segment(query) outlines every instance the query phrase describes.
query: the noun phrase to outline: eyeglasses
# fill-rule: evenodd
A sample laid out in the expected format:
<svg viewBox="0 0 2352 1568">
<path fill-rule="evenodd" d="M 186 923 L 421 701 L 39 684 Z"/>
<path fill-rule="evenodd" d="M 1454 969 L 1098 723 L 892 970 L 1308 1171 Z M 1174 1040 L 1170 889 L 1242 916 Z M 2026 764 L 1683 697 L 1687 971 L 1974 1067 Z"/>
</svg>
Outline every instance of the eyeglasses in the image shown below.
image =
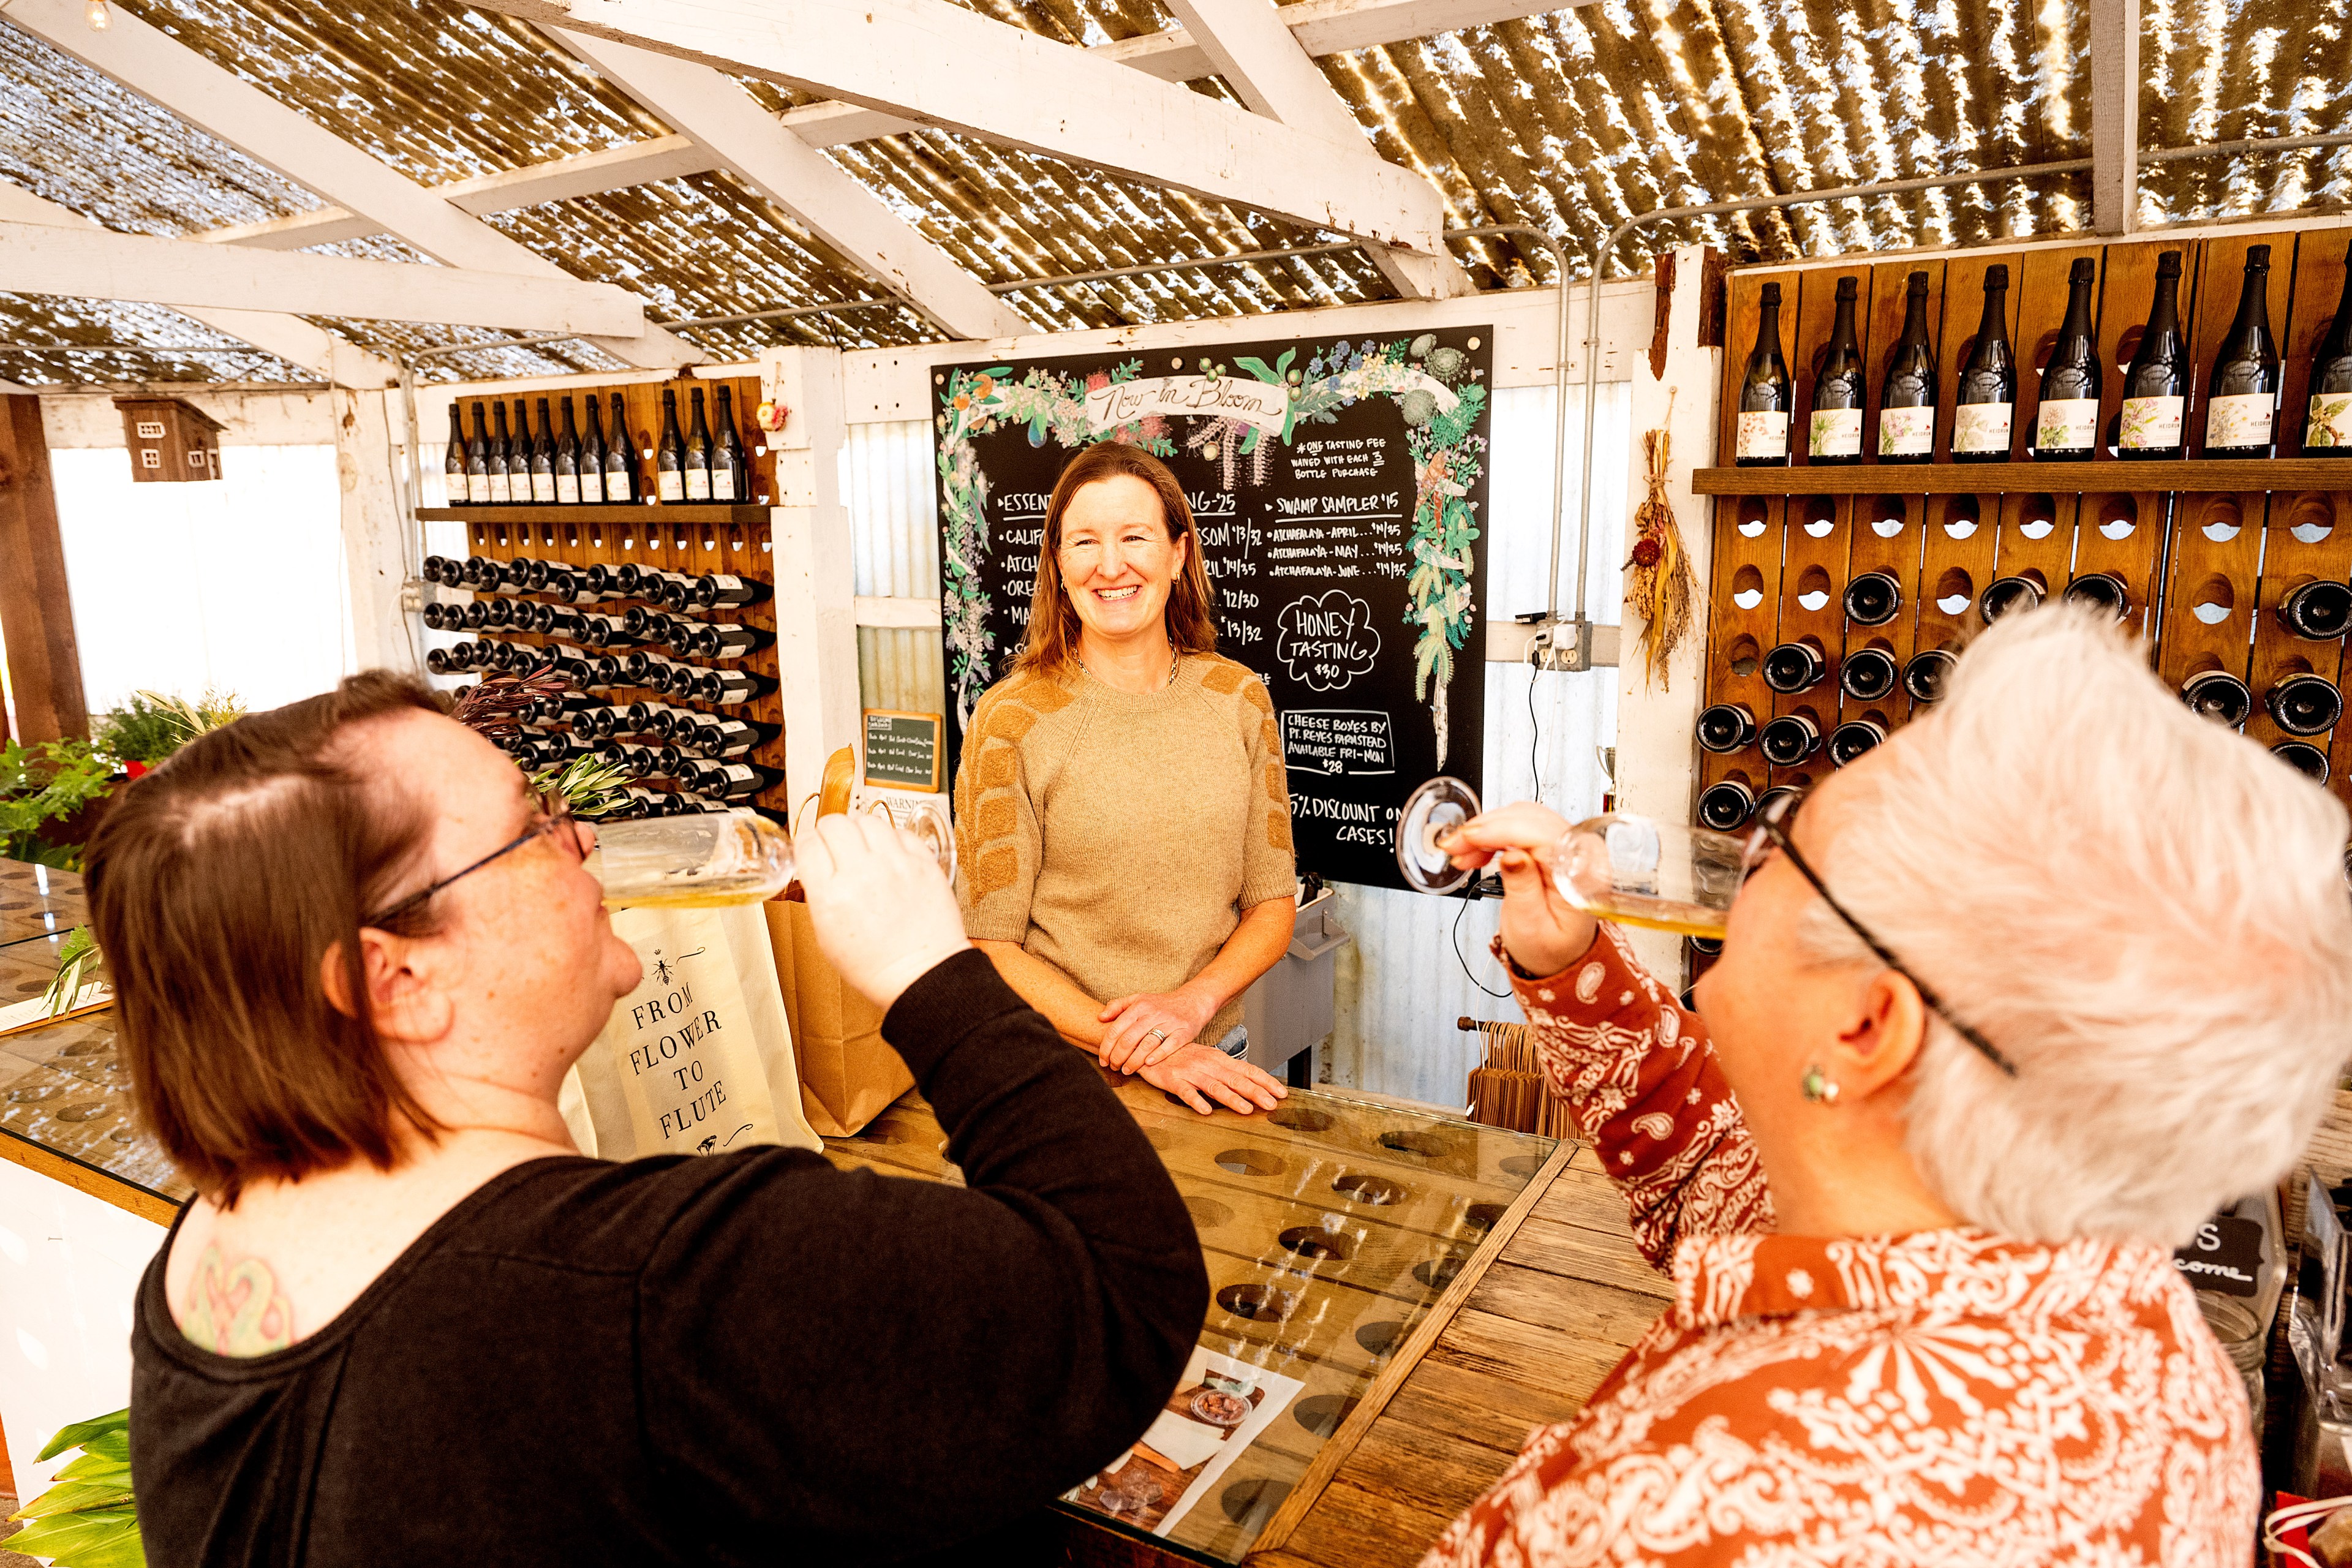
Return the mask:
<svg viewBox="0 0 2352 1568">
<path fill-rule="evenodd" d="M 560 791 L 534 791 L 532 820 L 523 834 L 445 879 L 440 879 L 361 921 L 363 926 L 380 928 L 458 881 L 543 837 L 551 837 L 568 847 L 575 861 L 584 862 L 585 853 L 577 830 L 577 819 Z"/>
<path fill-rule="evenodd" d="M 1925 1005 L 2009 1077 L 2018 1077 L 2018 1068 L 1977 1029 L 1957 1018 L 1937 993 L 1907 967 L 1836 900 L 1794 845 L 1786 826 L 1803 796 L 1790 794 L 1770 800 L 1759 814 L 1742 853 L 1740 874 L 1742 882 L 1759 868 L 1773 847 L 1778 847 L 1836 916 L 1886 966 L 1910 982 Z"/>
</svg>

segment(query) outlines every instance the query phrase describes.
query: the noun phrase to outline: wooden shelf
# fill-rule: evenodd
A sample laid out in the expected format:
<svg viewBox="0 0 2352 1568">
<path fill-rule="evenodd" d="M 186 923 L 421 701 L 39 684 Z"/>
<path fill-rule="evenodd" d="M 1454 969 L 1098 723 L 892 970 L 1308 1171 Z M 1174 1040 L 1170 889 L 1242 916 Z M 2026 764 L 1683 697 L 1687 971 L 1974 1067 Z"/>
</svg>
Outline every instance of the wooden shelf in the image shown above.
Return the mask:
<svg viewBox="0 0 2352 1568">
<path fill-rule="evenodd" d="M 583 522 L 684 524 L 767 521 L 772 508 L 762 504 L 674 503 L 656 505 L 551 505 L 419 508 L 415 514 L 419 520 L 494 523 L 515 522 L 534 524 Z"/>
<path fill-rule="evenodd" d="M 2352 489 L 2352 459 L 2304 458 L 2250 460 L 2098 461 L 2074 463 L 2041 463 L 1885 465 L 1702 468 L 1692 471 L 1693 490 L 1700 495 L 1767 496 L 1892 494 L 1911 495 L 2123 492 L 2208 493 Z"/>
</svg>

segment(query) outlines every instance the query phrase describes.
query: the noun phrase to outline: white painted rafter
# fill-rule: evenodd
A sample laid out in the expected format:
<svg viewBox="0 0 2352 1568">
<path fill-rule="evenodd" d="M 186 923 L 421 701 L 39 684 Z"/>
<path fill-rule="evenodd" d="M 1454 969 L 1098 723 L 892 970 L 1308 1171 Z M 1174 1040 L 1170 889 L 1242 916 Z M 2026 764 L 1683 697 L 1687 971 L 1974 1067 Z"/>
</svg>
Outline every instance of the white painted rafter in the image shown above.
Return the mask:
<svg viewBox="0 0 2352 1568">
<path fill-rule="evenodd" d="M 2124 234 L 2137 227 L 2137 185 L 2140 23 L 2140 0 L 2090 0 L 2093 226 L 2098 232 Z"/>
<path fill-rule="evenodd" d="M 614 285 L 443 267 L 265 251 L 120 233 L 94 226 L 0 221 L 0 289 L 19 293 L 108 299 L 192 308 L 308 314 L 478 326 L 530 332 L 565 332 L 626 340 L 644 330 L 642 304 Z"/>
<path fill-rule="evenodd" d="M 1034 330 L 1029 322 L 820 152 L 781 125 L 732 79 L 707 66 L 602 37 L 551 28 L 550 34 L 643 107 L 674 126 L 706 154 L 800 222 L 809 231 L 955 338 L 980 339 L 1018 335 Z"/>
<path fill-rule="evenodd" d="M 551 285 L 578 283 L 562 268 L 119 6 L 107 31 L 91 31 L 73 0 L 13 0 L 0 19 L 33 34 L 317 194 L 452 268 L 544 279 Z M 656 328 L 596 341 L 599 346 L 635 365 L 664 368 L 701 360 L 700 351 Z"/>
<path fill-rule="evenodd" d="M 297 316 L 277 310 L 257 311 L 197 308 L 184 310 L 188 317 L 341 386 L 370 390 L 390 386 L 399 380 L 396 365 Z M 94 221 L 15 185 L 0 182 L 0 221 L 48 225 L 76 228 L 97 228 Z"/>
<path fill-rule="evenodd" d="M 570 31 L 608 37 L 805 90 L 825 92 L 952 131 L 1428 255 L 1442 255 L 1443 206 L 1436 190 L 1419 175 L 1220 101 L 940 0 L 486 0 L 486 7 Z"/>
</svg>

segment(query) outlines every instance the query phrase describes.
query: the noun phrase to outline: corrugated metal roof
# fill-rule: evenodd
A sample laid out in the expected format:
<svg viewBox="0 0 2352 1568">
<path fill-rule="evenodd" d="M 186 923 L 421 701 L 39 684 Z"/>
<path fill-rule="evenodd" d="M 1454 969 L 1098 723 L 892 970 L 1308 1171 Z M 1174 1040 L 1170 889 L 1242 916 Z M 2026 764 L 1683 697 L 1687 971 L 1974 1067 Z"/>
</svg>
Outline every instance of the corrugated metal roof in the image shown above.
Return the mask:
<svg viewBox="0 0 2352 1568">
<path fill-rule="evenodd" d="M 1619 220 L 1660 206 L 2088 155 L 2087 9 L 1999 0 L 1593 0 L 1565 11 L 1323 58 L 1319 65 L 1383 156 L 1425 174 L 1444 195 L 1450 224 L 1527 223 L 1564 237 L 1580 257 Z M 131 12 L 418 181 L 434 184 L 503 172 L 666 133 L 667 128 L 526 24 L 437 0 L 115 0 Z M 992 282 L 1308 243 L 1325 237 L 1272 218 L 932 130 L 827 149 L 834 160 L 971 272 Z M 0 26 L 0 174 L 113 227 L 168 235 L 278 217 L 318 205 L 310 195 L 12 27 Z M 581 276 L 631 287 L 662 317 L 726 314 L 874 295 L 873 283 L 730 175 L 712 173 L 496 215 L 488 221 Z M 2275 0 L 2144 0 L 2142 143 L 2152 146 L 2334 130 L 2351 118 L 2352 39 L 2342 0 L 2297 8 Z M 1703 237 L 1748 258 L 1968 242 L 2078 228 L 2086 217 L 2086 181 L 2066 176 L 2025 184 L 1951 189 L 1778 216 L 1717 219 L 1643 231 L 1613 261 L 1625 273 L 1662 245 Z M 1359 255 L 1342 255 L 1021 292 L 1013 301 L 1041 328 L 1077 328 L 1387 298 L 1388 286 Z M 2141 216 L 2148 224 L 2346 201 L 2341 151 L 2145 167 Z M 168 312 L 0 298 L 0 338 L 218 342 Z M 1174 25 L 1150 0 L 971 0 L 973 9 L 1075 46 L 1133 37 Z M 876 311 L 697 332 L 714 353 L 733 358 L 777 340 L 880 345 L 933 335 L 910 311 Z M 608 364 L 588 348 L 500 352 L 441 362 L 447 374 L 520 374 Z M 1532 284 L 1549 277 L 1539 247 L 1484 240 L 1461 251 L 1481 287 Z M 362 344 L 396 353 L 488 334 L 335 322 Z M 289 375 L 287 366 L 147 362 L 152 375 Z M 764 82 L 745 85 L 779 112 L 808 100 Z M 38 364 L 0 353 L 0 376 L 47 380 Z M 382 240 L 335 247 L 342 254 L 404 255 Z"/>
</svg>

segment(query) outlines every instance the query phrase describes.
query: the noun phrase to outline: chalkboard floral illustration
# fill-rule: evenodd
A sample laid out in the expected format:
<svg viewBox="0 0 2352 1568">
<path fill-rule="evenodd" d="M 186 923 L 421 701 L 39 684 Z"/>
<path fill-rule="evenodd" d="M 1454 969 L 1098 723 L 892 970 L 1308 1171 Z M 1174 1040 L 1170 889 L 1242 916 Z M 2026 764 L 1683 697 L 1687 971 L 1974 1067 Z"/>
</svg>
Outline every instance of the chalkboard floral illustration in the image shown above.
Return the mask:
<svg viewBox="0 0 2352 1568">
<path fill-rule="evenodd" d="M 1339 412 L 1370 396 L 1392 400 L 1405 426 L 1417 481 L 1410 543 L 1407 624 L 1415 626 L 1415 699 L 1430 702 L 1440 767 L 1449 748 L 1448 687 L 1475 626 L 1474 544 L 1480 533 L 1470 496 L 1483 472 L 1486 438 L 1475 433 L 1487 408 L 1486 387 L 1470 374 L 1468 355 L 1427 335 L 1385 342 L 1344 340 L 1310 350 L 1303 365 L 1294 346 L 1270 363 L 1254 353 L 1199 362 L 1197 375 L 1210 381 L 1244 378 L 1286 389 L 1286 414 L 1282 430 L 1228 416 L 1168 414 L 1098 427 L 1088 414 L 1087 393 L 1135 381 L 1144 374 L 1141 360 L 1130 359 L 1088 374 L 1006 366 L 954 370 L 940 385 L 937 461 L 943 516 L 942 607 L 949 683 L 963 725 L 995 674 L 994 610 L 980 568 L 991 550 L 985 516 L 988 490 L 974 442 L 999 429 L 1025 426 L 1030 445 L 1076 450 L 1105 439 L 1132 442 L 1165 458 L 1178 456 L 1179 439 L 1169 427 L 1181 421 L 1181 448 L 1217 465 L 1223 489 L 1270 483 L 1272 442 L 1290 445 L 1300 426 L 1337 424 Z"/>
</svg>

